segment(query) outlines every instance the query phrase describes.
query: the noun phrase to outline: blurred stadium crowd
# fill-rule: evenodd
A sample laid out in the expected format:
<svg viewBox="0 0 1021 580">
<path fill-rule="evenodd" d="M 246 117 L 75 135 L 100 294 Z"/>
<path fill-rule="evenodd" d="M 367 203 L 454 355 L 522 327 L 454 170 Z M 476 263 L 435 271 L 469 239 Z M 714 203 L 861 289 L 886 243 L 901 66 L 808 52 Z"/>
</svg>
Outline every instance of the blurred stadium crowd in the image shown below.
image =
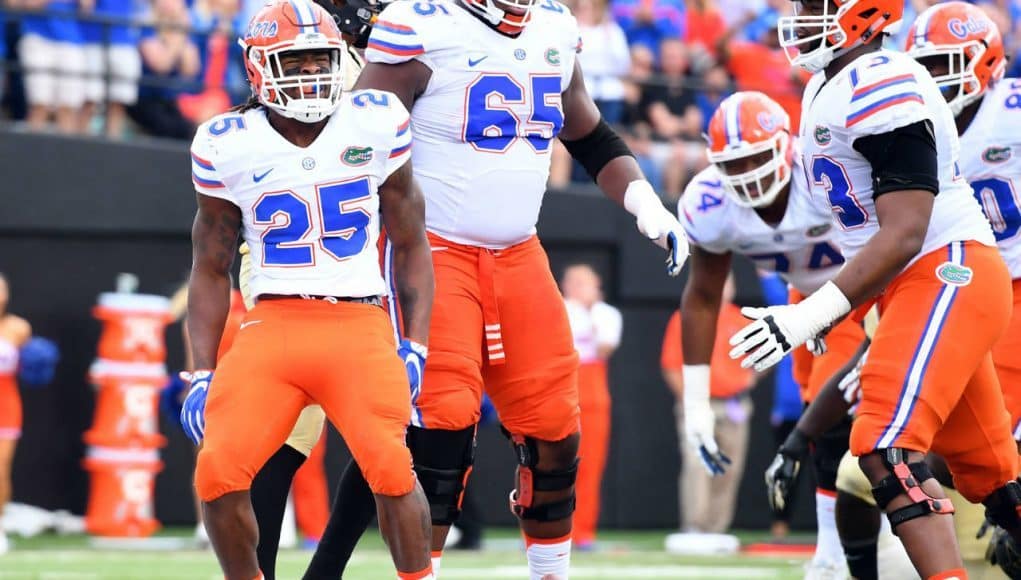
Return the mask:
<svg viewBox="0 0 1021 580">
<path fill-rule="evenodd" d="M 0 88 L 5 118 L 24 123 L 29 130 L 54 130 L 69 134 L 103 134 L 117 140 L 143 134 L 189 140 L 198 124 L 247 98 L 249 91 L 235 40 L 264 0 L 0 0 Z M 677 200 L 688 178 L 705 166 L 702 134 L 715 107 L 734 90 L 761 90 L 786 106 L 796 127 L 805 73 L 790 67 L 777 43 L 776 18 L 793 10 L 790 0 L 567 0 L 582 26 L 584 48 L 581 59 L 589 89 L 608 122 L 623 127 L 646 172 L 667 201 Z M 1021 53 L 1021 0 L 977 0 L 1002 27 L 1010 55 Z M 555 160 L 550 184 L 560 187 L 588 180 L 561 149 Z M 937 0 L 907 0 L 906 22 Z M 1008 76 L 1021 73 L 1021 61 L 1014 58 Z M 906 26 L 892 43 L 903 45 Z"/>
</svg>

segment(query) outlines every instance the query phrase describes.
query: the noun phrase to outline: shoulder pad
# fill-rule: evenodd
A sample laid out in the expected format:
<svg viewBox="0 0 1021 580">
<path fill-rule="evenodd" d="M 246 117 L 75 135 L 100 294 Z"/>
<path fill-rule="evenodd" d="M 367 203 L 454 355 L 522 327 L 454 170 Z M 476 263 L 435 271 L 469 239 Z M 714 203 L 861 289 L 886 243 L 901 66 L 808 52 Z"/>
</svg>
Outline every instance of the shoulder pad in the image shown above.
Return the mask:
<svg viewBox="0 0 1021 580">
<path fill-rule="evenodd" d="M 711 166 L 695 176 L 687 186 L 679 202 L 679 219 L 691 241 L 706 250 L 715 253 L 724 253 L 730 250 L 726 242 L 726 218 L 731 205 L 722 186 L 718 170 Z"/>
<path fill-rule="evenodd" d="M 860 136 L 887 132 L 912 123 L 933 118 L 924 98 L 925 90 L 924 83 L 933 82 L 924 69 L 913 60 L 900 53 L 881 51 L 859 58 L 852 66 L 848 74 L 850 85 L 850 95 L 844 123 L 852 135 Z"/>
<path fill-rule="evenodd" d="M 366 61 L 390 64 L 396 64 L 410 60 L 442 47 L 445 34 L 455 34 L 444 26 L 444 21 L 452 23 L 450 11 L 452 7 L 442 0 L 404 0 L 390 3 L 380 14 L 372 29 L 365 52 Z"/>
</svg>

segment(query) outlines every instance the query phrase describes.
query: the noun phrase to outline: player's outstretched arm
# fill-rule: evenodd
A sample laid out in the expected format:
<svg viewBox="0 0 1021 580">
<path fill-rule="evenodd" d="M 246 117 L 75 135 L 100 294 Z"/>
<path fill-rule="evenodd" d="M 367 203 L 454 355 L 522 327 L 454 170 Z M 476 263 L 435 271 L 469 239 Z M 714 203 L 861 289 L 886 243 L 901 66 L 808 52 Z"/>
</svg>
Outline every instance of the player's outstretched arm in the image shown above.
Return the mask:
<svg viewBox="0 0 1021 580">
<path fill-rule="evenodd" d="M 683 365 L 683 396 L 685 437 L 692 448 L 697 451 L 705 469 L 712 475 L 722 474 L 730 460 L 720 450 L 715 440 L 715 416 L 710 404 L 710 365 L 723 290 L 730 268 L 731 254 L 713 254 L 693 245 L 689 278 L 682 296 L 681 305 Z"/>
<path fill-rule="evenodd" d="M 192 229 L 193 260 L 189 283 L 187 326 L 194 369 L 211 369 L 215 367 L 217 351 L 230 306 L 231 271 L 241 225 L 241 213 L 239 208 L 229 201 L 197 193 L 198 209 Z"/>
<path fill-rule="evenodd" d="M 933 208 L 935 196 L 939 192 L 938 155 L 931 121 L 923 120 L 880 134 L 860 137 L 852 145 L 869 163 L 872 169 L 873 197 L 880 229 L 856 256 L 843 267 L 837 276 L 803 301 L 795 305 L 765 308 L 743 308 L 742 313 L 754 321 L 730 339 L 732 358 L 742 358 L 742 366 L 761 371 L 775 364 L 787 353 L 819 334 L 826 328 L 879 293 L 922 250 Z"/>
<path fill-rule="evenodd" d="M 688 243 L 684 231 L 674 215 L 666 209 L 645 177 L 628 146 L 604 120 L 585 87 L 580 64 L 575 62 L 571 83 L 563 94 L 564 125 L 559 137 L 571 156 L 580 163 L 608 197 L 624 206 L 636 218 L 639 231 L 668 250 L 668 272 L 672 275 L 679 274 L 688 256 Z"/>
<path fill-rule="evenodd" d="M 427 345 L 434 290 L 434 281 L 430 247 L 426 234 L 424 217 L 425 213 L 424 197 L 412 177 L 412 166 L 409 160 L 392 174 L 380 187 L 381 212 L 386 232 L 394 247 L 394 264 L 398 298 L 402 313 L 405 337 L 423 346 Z"/>
</svg>

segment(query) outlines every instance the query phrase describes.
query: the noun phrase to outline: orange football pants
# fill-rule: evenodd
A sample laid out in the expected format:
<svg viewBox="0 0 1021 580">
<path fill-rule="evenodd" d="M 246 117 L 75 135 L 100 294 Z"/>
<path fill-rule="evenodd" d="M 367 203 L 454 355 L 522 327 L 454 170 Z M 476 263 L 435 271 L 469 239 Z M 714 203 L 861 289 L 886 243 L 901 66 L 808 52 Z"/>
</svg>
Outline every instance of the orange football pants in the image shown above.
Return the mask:
<svg viewBox="0 0 1021 580">
<path fill-rule="evenodd" d="M 833 327 L 825 337 L 827 351 L 819 356 L 815 356 L 803 345 L 793 350 L 792 357 L 794 378 L 799 386 L 803 402 L 810 403 L 818 394 L 827 381 L 842 367 L 846 364 L 857 351 L 866 336 L 861 324 L 848 316 Z M 805 296 L 791 288 L 789 302 L 793 304 L 802 301 Z"/>
<path fill-rule="evenodd" d="M 300 468 L 296 471 L 292 484 L 295 516 L 298 528 L 306 539 L 319 540 L 322 536 L 329 518 L 329 509 L 328 486 L 324 463 L 327 436 L 323 433 Z"/>
<path fill-rule="evenodd" d="M 504 427 L 512 433 L 549 441 L 560 440 L 578 431 L 577 355 L 562 298 L 550 270 L 549 261 L 536 236 L 501 251 L 458 244 L 429 233 L 435 276 L 435 295 L 430 330 L 429 353 L 420 394 L 415 401 L 412 423 L 417 426 L 448 430 L 463 430 L 478 423 L 483 385 L 498 412 Z"/>
<path fill-rule="evenodd" d="M 20 438 L 23 424 L 22 403 L 15 375 L 0 376 L 0 440 L 15 440 Z"/>
<path fill-rule="evenodd" d="M 992 351 L 993 362 L 1011 419 L 1011 424 L 1015 440 L 1021 441 L 1021 279 L 1014 279 L 1013 284 L 1013 308 L 1007 330 L 994 347 Z"/>
<path fill-rule="evenodd" d="M 578 372 L 578 385 L 580 401 L 580 418 L 581 432 L 579 454 L 580 459 L 575 487 L 576 495 L 576 507 L 573 523 L 573 538 L 578 544 L 595 540 L 600 507 L 601 484 L 609 447 L 611 419 L 611 401 L 607 379 L 608 367 L 603 361 L 581 363 Z"/>
<path fill-rule="evenodd" d="M 851 432 L 851 453 L 857 456 L 892 447 L 923 452 L 932 450 L 945 458 L 954 478 L 955 487 L 967 499 L 975 504 L 1018 475 L 1018 454 L 1000 386 L 993 366 L 991 350 L 1006 329 L 1011 313 L 1011 284 L 1008 270 L 996 249 L 973 242 L 956 242 L 925 255 L 894 279 L 879 300 L 880 320 L 861 378 L 862 398 Z"/>
<path fill-rule="evenodd" d="M 232 491 L 249 490 L 253 477 L 267 459 L 284 444 L 304 406 L 317 402 L 341 434 L 375 495 L 401 496 L 410 492 L 415 484 L 410 453 L 405 444 L 405 433 L 411 401 L 406 371 L 396 351 L 393 331 L 384 309 L 366 304 L 295 299 L 262 300 L 247 314 L 231 348 L 217 367 L 207 398 L 205 440 L 196 465 L 196 487 L 201 500 L 208 502 Z"/>
</svg>

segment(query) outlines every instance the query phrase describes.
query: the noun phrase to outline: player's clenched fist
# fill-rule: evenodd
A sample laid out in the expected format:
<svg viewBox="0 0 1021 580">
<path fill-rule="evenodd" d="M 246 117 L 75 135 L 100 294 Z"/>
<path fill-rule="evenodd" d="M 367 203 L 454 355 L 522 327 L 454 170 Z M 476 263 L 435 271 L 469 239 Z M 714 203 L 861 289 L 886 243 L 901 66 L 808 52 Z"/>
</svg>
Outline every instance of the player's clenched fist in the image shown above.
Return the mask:
<svg viewBox="0 0 1021 580">
<path fill-rule="evenodd" d="M 200 370 L 193 373 L 181 372 L 181 379 L 190 382 L 190 389 L 183 403 L 181 414 L 181 423 L 187 436 L 197 445 L 201 443 L 204 435 L 204 412 L 209 385 L 213 376 L 213 372 L 208 370 Z"/>
</svg>

